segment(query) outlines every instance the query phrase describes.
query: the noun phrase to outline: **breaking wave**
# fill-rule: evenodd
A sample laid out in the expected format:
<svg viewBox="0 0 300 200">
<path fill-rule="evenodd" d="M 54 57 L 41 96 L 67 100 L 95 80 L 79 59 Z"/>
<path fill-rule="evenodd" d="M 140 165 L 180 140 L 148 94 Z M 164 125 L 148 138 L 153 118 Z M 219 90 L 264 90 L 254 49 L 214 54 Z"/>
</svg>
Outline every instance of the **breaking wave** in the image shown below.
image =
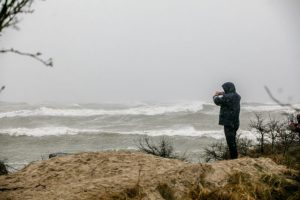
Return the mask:
<svg viewBox="0 0 300 200">
<path fill-rule="evenodd" d="M 11 136 L 33 136 L 37 137 L 55 135 L 53 136 L 66 135 L 75 135 L 81 133 L 96 133 L 100 131 L 93 129 L 76 129 L 65 127 L 42 127 L 40 128 L 20 128 L 4 129 L 0 130 L 0 134 L 7 134 Z"/>
<path fill-rule="evenodd" d="M 250 112 L 264 112 L 279 111 L 283 112 L 292 113 L 294 112 L 294 110 L 290 108 L 281 106 L 279 105 L 257 105 L 255 106 L 241 106 L 242 110 Z"/>
<path fill-rule="evenodd" d="M 194 127 L 190 126 L 186 126 L 188 127 L 183 127 L 179 129 L 166 129 L 152 130 L 142 131 L 126 132 L 123 133 L 127 134 L 142 134 L 150 136 L 163 136 L 161 135 L 170 136 L 181 136 L 200 137 L 209 137 L 217 139 L 221 139 L 225 138 L 224 132 L 223 129 L 219 130 L 196 130 Z M 244 130 L 240 130 L 237 132 L 241 133 L 241 137 L 245 137 L 252 140 L 255 140 L 255 136 L 252 132 Z"/>
<path fill-rule="evenodd" d="M 0 118 L 11 117 L 17 117 L 40 116 L 63 116 L 61 117 L 67 116 L 71 117 L 82 116 L 87 116 L 110 115 L 159 115 L 171 113 L 184 112 L 193 112 L 191 113 L 197 112 L 203 109 L 203 102 L 194 102 L 192 103 L 185 103 L 169 105 L 146 105 L 142 106 L 123 109 L 108 110 L 104 109 L 88 109 L 84 108 L 68 109 L 61 109 L 45 107 L 41 107 L 36 109 L 30 110 L 20 110 L 0 113 Z"/>
<path fill-rule="evenodd" d="M 203 137 L 209 137 L 217 139 L 221 139 L 224 138 L 224 134 L 223 130 L 202 130 L 204 131 L 197 130 L 191 126 L 184 127 L 177 129 L 163 129 L 142 131 L 107 131 L 96 129 L 78 129 L 66 127 L 52 127 L 30 128 L 20 128 L 4 129 L 0 129 L 0 134 L 7 134 L 11 136 L 35 136 L 33 137 L 50 136 L 72 135 L 81 134 L 108 134 L 106 133 L 113 134 L 143 135 L 154 136 L 180 136 Z M 255 139 L 254 135 L 249 131 L 245 131 L 241 130 L 242 135 L 250 139 Z"/>
</svg>

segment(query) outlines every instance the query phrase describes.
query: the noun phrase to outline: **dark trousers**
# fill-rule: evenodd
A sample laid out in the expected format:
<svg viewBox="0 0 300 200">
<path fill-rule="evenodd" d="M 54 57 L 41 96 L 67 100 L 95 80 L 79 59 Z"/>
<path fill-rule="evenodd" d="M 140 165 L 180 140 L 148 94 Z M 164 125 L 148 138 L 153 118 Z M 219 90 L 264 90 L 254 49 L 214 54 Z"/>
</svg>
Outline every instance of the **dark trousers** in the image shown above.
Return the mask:
<svg viewBox="0 0 300 200">
<path fill-rule="evenodd" d="M 239 127 L 240 126 L 229 126 L 225 125 L 224 128 L 224 130 L 228 147 L 229 148 L 230 156 L 231 159 L 236 159 L 238 156 L 236 140 L 236 133 Z"/>
</svg>

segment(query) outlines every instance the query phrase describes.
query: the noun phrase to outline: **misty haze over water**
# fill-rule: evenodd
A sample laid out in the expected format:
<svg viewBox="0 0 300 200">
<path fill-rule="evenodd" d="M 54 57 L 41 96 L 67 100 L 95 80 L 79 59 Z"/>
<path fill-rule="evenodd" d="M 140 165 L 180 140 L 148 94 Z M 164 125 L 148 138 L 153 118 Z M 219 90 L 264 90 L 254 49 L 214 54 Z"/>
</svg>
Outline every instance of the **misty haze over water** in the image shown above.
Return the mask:
<svg viewBox="0 0 300 200">
<path fill-rule="evenodd" d="M 41 51 L 45 58 L 50 57 L 54 58 L 54 68 L 43 67 L 40 63 L 25 57 L 9 54 L 0 54 L 0 84 L 8 86 L 0 97 L 0 101 L 39 103 L 43 102 L 66 103 L 82 103 L 125 102 L 147 101 L 164 102 L 183 100 L 209 102 L 214 92 L 221 89 L 222 82 L 233 81 L 244 102 L 271 102 L 264 89 L 265 85 L 269 86 L 276 96 L 286 102 L 299 103 L 300 41 L 300 0 L 254 0 L 248 1 L 232 0 L 226 1 L 204 0 L 200 1 L 160 0 L 147 1 L 135 0 L 128 1 L 118 0 L 87 0 L 52 0 L 43 2 L 37 1 L 33 4 L 34 14 L 24 16 L 24 20 L 19 24 L 20 32 L 9 28 L 1 37 L 1 46 L 9 48 L 13 47 L 29 52 Z"/>
</svg>

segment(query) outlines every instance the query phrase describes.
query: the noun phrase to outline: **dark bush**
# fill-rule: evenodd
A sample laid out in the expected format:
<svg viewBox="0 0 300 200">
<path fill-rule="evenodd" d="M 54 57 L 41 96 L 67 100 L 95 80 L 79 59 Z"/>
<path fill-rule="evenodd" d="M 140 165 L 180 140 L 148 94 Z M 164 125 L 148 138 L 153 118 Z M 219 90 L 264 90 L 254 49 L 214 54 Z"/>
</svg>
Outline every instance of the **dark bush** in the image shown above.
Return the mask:
<svg viewBox="0 0 300 200">
<path fill-rule="evenodd" d="M 140 151 L 145 153 L 150 154 L 161 157 L 168 158 L 183 160 L 187 160 L 186 159 L 185 155 L 181 156 L 180 156 L 175 153 L 173 144 L 171 141 L 171 140 L 164 136 L 160 137 L 159 141 L 158 142 L 154 142 L 151 138 L 147 136 L 142 136 L 144 137 L 139 138 L 137 146 Z"/>
<path fill-rule="evenodd" d="M 208 162 L 214 160 L 226 160 L 230 158 L 229 154 L 229 150 L 226 143 L 222 140 L 218 142 L 216 142 L 214 143 L 204 149 L 204 153 L 205 161 Z"/>
<path fill-rule="evenodd" d="M 0 161 L 0 175 L 7 175 L 8 173 L 7 167 L 6 166 L 4 162 L 5 161 Z"/>
<path fill-rule="evenodd" d="M 212 144 L 208 147 L 204 149 L 204 155 L 206 162 L 214 160 L 226 160 L 230 158 L 229 151 L 229 150 L 227 146 L 226 141 L 222 140 Z M 238 134 L 236 138 L 237 146 L 239 155 L 242 156 L 249 156 L 253 150 L 253 145 L 251 140 L 240 136 L 242 135 L 240 134 Z"/>
</svg>

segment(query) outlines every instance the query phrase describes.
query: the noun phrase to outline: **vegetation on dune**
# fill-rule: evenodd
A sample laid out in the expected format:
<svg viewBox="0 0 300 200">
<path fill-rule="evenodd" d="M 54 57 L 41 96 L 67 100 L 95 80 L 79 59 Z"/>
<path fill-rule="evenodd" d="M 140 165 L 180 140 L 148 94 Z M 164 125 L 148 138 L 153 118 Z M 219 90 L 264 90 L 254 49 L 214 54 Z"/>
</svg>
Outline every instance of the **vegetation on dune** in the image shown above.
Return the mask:
<svg viewBox="0 0 300 200">
<path fill-rule="evenodd" d="M 270 116 L 268 120 L 264 119 L 261 114 L 255 114 L 255 120 L 251 121 L 249 126 L 256 135 L 257 143 L 255 144 L 250 140 L 246 138 L 242 138 L 240 134 L 237 137 L 237 142 L 239 154 L 240 157 L 246 156 L 253 157 L 260 157 L 260 156 L 272 158 L 276 163 L 285 165 L 288 167 L 296 169 L 300 169 L 300 157 L 297 152 L 300 150 L 300 135 L 296 132 L 289 129 L 288 121 L 282 121 L 276 120 Z M 214 143 L 205 149 L 204 158 L 205 156 L 206 161 L 219 160 L 224 160 L 229 159 L 229 155 L 227 145 L 223 140 L 218 142 Z"/>
<path fill-rule="evenodd" d="M 226 141 L 222 140 L 219 141 L 214 143 L 204 149 L 204 157 L 206 162 L 218 160 L 225 160 L 230 159 L 229 150 L 227 146 Z M 239 155 L 242 156 L 248 156 L 252 150 L 253 144 L 252 140 L 245 138 L 241 137 L 241 134 L 238 134 L 236 140 L 238 148 Z"/>
<path fill-rule="evenodd" d="M 187 159 L 185 155 L 186 154 L 180 155 L 176 154 L 174 148 L 172 141 L 166 137 L 162 136 L 163 137 L 160 137 L 158 142 L 154 142 L 151 138 L 147 136 L 140 137 L 137 143 L 137 146 L 139 150 L 140 151 L 149 154 L 165 158 L 177 159 L 185 161 Z"/>
<path fill-rule="evenodd" d="M 179 199 L 184 200 L 254 200 L 281 200 L 285 199 L 290 200 L 296 200 L 300 198 L 300 178 L 299 174 L 292 170 L 287 171 L 285 174 L 281 175 L 266 173 L 260 173 L 262 175 L 254 176 L 247 172 L 237 171 L 227 176 L 227 180 L 225 185 L 218 187 L 215 186 L 206 181 L 206 177 L 210 174 L 212 168 L 208 168 L 198 175 L 195 182 L 187 184 L 185 195 L 178 197 L 176 194 L 176 190 L 171 183 L 163 182 L 158 183 L 155 189 L 160 195 L 161 199 L 170 200 L 175 200 Z M 147 195 L 143 192 L 148 188 L 144 188 L 139 183 L 139 178 L 137 183 L 132 187 L 111 196 L 111 199 L 122 200 L 138 200 L 142 199 Z"/>
<path fill-rule="evenodd" d="M 3 162 L 5 161 L 0 160 L 0 176 L 3 175 L 7 175 L 8 173 L 7 167 L 5 163 Z"/>
<path fill-rule="evenodd" d="M 288 180 L 286 177 L 269 174 L 264 174 L 257 179 L 255 179 L 248 174 L 244 172 L 236 172 L 228 177 L 228 182 L 225 186 L 216 188 L 211 188 L 205 184 L 205 181 L 202 181 L 202 184 L 197 184 L 191 187 L 189 194 L 186 200 L 208 200 L 212 199 L 217 200 L 255 200 L 259 199 L 261 200 L 284 199 L 295 200 L 300 198 L 299 194 L 300 190 L 299 185 L 299 174 L 293 174 Z"/>
<path fill-rule="evenodd" d="M 189 188 L 189 192 L 184 200 L 203 200 L 207 199 L 224 200 L 254 200 L 259 199 L 263 200 L 276 199 L 286 199 L 293 200 L 300 199 L 300 176 L 298 171 L 300 170 L 300 157 L 299 153 L 300 147 L 300 138 L 299 134 L 290 130 L 287 121 L 281 121 L 274 119 L 270 115 L 268 119 L 264 119 L 261 114 L 255 114 L 255 120 L 251 121 L 249 126 L 256 135 L 257 143 L 243 137 L 239 134 L 237 137 L 237 144 L 240 157 L 246 156 L 251 157 L 267 157 L 272 159 L 275 163 L 287 166 L 289 170 L 285 175 L 279 175 L 264 173 L 256 178 L 245 172 L 238 171 L 228 177 L 227 184 L 221 187 L 213 187 L 205 182 L 205 174 L 200 175 L 195 183 L 191 184 Z M 139 149 L 143 152 L 167 158 L 178 158 L 173 154 L 174 148 L 171 143 L 165 136 L 156 144 L 147 137 L 143 137 L 139 142 Z M 229 159 L 229 151 L 225 141 L 220 141 L 210 145 L 205 150 L 204 156 L 206 161 L 221 160 L 225 160 Z M 157 187 L 157 188 L 163 199 L 170 200 L 176 199 L 174 195 L 174 189 L 164 182 Z M 138 199 L 137 196 L 133 199 Z"/>
</svg>

